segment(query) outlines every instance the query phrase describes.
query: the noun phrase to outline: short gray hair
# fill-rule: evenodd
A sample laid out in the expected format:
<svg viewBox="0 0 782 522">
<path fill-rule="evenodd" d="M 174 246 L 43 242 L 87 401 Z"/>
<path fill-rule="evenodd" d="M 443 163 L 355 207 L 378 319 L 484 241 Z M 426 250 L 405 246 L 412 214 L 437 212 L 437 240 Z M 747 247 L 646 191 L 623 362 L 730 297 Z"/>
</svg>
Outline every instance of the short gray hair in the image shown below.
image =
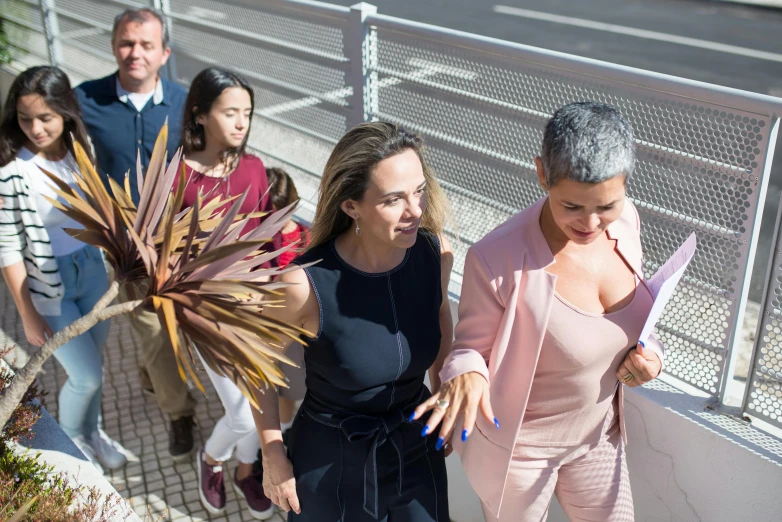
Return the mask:
<svg viewBox="0 0 782 522">
<path fill-rule="evenodd" d="M 143 8 L 130 8 L 126 9 L 115 17 L 112 32 L 112 45 L 114 45 L 115 37 L 120 25 L 124 22 L 145 23 L 155 18 L 162 26 L 162 39 L 163 49 L 169 48 L 169 33 L 167 21 L 165 14 L 159 9 L 151 7 L 145 7 Z"/>
<path fill-rule="evenodd" d="M 576 102 L 564 106 L 556 111 L 545 127 L 541 158 L 548 187 L 552 187 L 564 178 L 579 182 L 597 184 L 622 174 L 629 180 L 635 166 L 635 143 L 632 128 L 625 118 L 614 108 L 605 104 L 594 102 Z"/>
</svg>

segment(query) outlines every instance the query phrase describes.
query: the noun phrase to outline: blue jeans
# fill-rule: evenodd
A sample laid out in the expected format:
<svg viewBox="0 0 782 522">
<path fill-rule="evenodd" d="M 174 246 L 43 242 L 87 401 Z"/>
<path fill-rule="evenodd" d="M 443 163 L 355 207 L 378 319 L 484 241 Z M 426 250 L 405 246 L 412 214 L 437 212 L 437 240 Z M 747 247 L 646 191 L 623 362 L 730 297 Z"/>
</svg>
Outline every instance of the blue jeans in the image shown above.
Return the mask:
<svg viewBox="0 0 782 522">
<path fill-rule="evenodd" d="M 101 405 L 103 378 L 103 349 L 109 333 L 110 321 L 104 321 L 58 348 L 53 355 L 66 371 L 68 379 L 59 394 L 59 423 L 68 436 L 74 437 L 80 434 L 88 436 L 98 428 Z M 57 332 L 89 313 L 97 302 L 109 288 L 108 279 L 100 250 L 92 246 L 85 247 L 66 256 L 57 257 L 58 268 L 65 290 L 60 316 L 43 316 L 53 331 Z"/>
</svg>

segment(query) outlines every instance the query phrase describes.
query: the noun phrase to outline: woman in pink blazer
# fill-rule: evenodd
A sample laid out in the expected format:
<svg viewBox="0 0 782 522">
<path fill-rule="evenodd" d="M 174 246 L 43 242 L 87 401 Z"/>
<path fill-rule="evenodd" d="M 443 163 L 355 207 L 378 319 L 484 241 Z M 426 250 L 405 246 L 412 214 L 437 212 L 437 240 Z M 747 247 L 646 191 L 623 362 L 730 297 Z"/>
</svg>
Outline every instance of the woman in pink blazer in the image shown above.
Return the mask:
<svg viewBox="0 0 782 522">
<path fill-rule="evenodd" d="M 433 409 L 427 424 L 429 434 L 442 422 L 439 436 L 447 443 L 455 426 L 462 428 L 454 443 L 468 477 L 481 500 L 487 521 L 538 522 L 545 520 L 552 494 L 556 494 L 571 521 L 633 521 L 633 508 L 625 457 L 621 383 L 634 387 L 654 379 L 662 369 L 663 347 L 653 338 L 645 346 L 637 341 L 653 300 L 643 278 L 639 216 L 624 190 L 635 164 L 635 143 L 630 125 L 614 108 L 601 104 L 586 102 L 569 104 L 557 111 L 546 126 L 541 156 L 536 159 L 537 174 L 547 196 L 508 220 L 471 247 L 466 257 L 455 344 L 441 372 L 442 388 L 414 412 L 414 419 Z"/>
</svg>

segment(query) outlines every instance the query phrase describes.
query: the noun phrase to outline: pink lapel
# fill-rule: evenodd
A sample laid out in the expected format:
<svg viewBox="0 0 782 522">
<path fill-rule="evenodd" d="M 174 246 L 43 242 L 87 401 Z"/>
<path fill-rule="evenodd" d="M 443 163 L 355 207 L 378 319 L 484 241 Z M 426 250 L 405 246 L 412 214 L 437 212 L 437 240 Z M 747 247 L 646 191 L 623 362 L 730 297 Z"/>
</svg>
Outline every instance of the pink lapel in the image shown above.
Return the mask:
<svg viewBox="0 0 782 522">
<path fill-rule="evenodd" d="M 616 249 L 620 255 L 645 287 L 649 289 L 643 273 L 642 258 L 642 251 L 639 232 L 635 222 L 636 216 L 631 204 L 628 199 L 625 205 L 625 209 L 621 217 L 609 226 L 606 232 L 609 238 L 616 241 Z"/>
</svg>

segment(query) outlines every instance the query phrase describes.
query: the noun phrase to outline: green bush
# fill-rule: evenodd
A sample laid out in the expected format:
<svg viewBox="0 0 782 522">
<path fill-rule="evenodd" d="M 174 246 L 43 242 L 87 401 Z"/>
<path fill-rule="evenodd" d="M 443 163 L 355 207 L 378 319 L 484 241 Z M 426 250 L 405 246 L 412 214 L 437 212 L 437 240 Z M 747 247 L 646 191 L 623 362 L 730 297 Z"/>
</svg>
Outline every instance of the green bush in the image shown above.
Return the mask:
<svg viewBox="0 0 782 522">
<path fill-rule="evenodd" d="M 121 499 L 115 495 L 106 500 L 97 489 L 72 485 L 64 474 L 56 472 L 53 467 L 40 461 L 39 454 L 31 451 L 20 452 L 15 443 L 30 436 L 33 427 L 42 414 L 39 401 L 42 395 L 34 383 L 28 390 L 8 422 L 0 432 L 0 522 L 7 520 L 31 501 L 31 506 L 21 521 L 63 522 L 110 521 L 117 520 Z M 13 378 L 9 370 L 0 364 L 0 396 Z M 0 348 L 0 359 L 10 350 Z"/>
</svg>

